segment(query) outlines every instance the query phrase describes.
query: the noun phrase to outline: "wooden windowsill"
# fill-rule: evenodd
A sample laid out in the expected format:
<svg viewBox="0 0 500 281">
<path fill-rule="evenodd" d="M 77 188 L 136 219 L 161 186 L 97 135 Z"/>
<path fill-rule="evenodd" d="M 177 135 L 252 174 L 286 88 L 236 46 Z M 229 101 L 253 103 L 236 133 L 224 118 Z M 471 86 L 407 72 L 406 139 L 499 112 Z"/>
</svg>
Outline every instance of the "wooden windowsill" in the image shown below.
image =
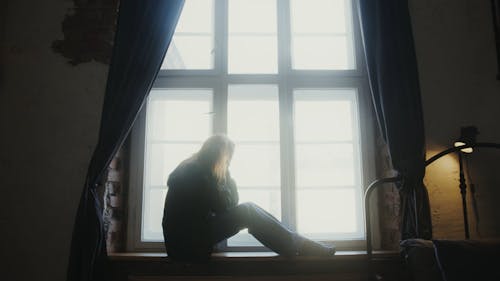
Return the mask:
<svg viewBox="0 0 500 281">
<path fill-rule="evenodd" d="M 212 260 L 222 261 L 226 259 L 235 260 L 263 260 L 267 261 L 272 260 L 290 260 L 289 258 L 280 257 L 279 255 L 273 252 L 222 252 L 212 254 Z M 124 253 L 111 253 L 108 255 L 111 261 L 163 261 L 169 258 L 166 253 L 144 252 L 126 252 Z M 366 251 L 337 251 L 335 255 L 331 257 L 296 257 L 291 260 L 362 260 L 367 259 Z M 395 258 L 399 257 L 399 252 L 395 251 L 374 251 L 373 255 L 373 259 L 388 258 Z"/>
<path fill-rule="evenodd" d="M 375 272 L 384 276 L 384 280 L 393 281 L 406 280 L 402 274 L 403 265 L 402 260 L 398 252 L 374 252 L 373 257 L 369 261 L 365 251 L 338 251 L 334 257 L 306 257 L 284 258 L 272 252 L 235 252 L 215 253 L 207 263 L 190 263 L 176 262 L 168 258 L 167 253 L 117 253 L 109 254 L 111 265 L 112 276 L 111 281 L 142 280 L 150 281 L 169 280 L 195 281 L 204 280 L 224 280 L 234 278 L 241 281 L 270 280 L 315 280 L 366 280 L 366 276 Z"/>
</svg>

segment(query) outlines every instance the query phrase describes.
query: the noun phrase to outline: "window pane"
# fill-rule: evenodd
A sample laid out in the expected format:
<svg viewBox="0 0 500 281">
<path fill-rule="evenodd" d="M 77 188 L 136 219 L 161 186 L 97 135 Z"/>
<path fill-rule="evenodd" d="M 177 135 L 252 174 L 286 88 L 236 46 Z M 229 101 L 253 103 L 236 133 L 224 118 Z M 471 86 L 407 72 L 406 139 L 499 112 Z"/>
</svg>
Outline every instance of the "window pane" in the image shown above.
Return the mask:
<svg viewBox="0 0 500 281">
<path fill-rule="evenodd" d="M 157 90 L 151 91 L 147 110 L 148 120 L 147 132 L 149 140 L 154 141 L 162 140 L 177 141 L 204 141 L 211 132 L 212 113 L 212 91 L 203 89 L 199 90 L 180 90 Z"/>
<path fill-rule="evenodd" d="M 239 186 L 253 187 L 258 186 L 279 186 L 280 176 L 279 169 L 280 158 L 279 153 L 279 118 L 278 89 L 276 85 L 230 85 L 228 91 L 228 135 L 235 142 L 236 147 L 231 166 L 232 175 L 238 182 Z"/>
<path fill-rule="evenodd" d="M 296 144 L 296 176 L 297 188 L 306 187 L 317 187 L 321 186 L 325 187 L 340 186 L 354 186 L 355 182 L 355 170 L 353 156 L 353 149 L 352 144 Z"/>
<path fill-rule="evenodd" d="M 229 20 L 228 18 L 229 32 L 232 33 L 276 33 L 277 28 L 276 5 L 276 0 L 229 0 L 228 4 Z"/>
<path fill-rule="evenodd" d="M 228 91 L 228 135 L 235 141 L 236 145 L 235 153 L 231 165 L 231 171 L 240 186 L 279 186 L 280 175 L 279 170 L 279 118 L 278 89 L 276 85 L 230 85 Z"/>
<path fill-rule="evenodd" d="M 260 186 L 264 187 L 279 186 L 280 182 L 279 164 L 280 162 L 279 145 L 278 143 L 270 144 L 261 144 L 253 145 L 243 144 L 236 142 L 236 146 L 233 158 L 231 162 L 231 174 L 237 182 L 238 186 L 246 186 L 255 187 Z"/>
<path fill-rule="evenodd" d="M 349 52 L 345 36 L 296 36 L 292 43 L 293 65 L 293 69 L 309 69 L 326 70 L 331 69 L 344 70 L 353 68 L 350 62 Z"/>
<path fill-rule="evenodd" d="M 214 25 L 213 21 L 214 9 L 214 0 L 186 0 L 175 32 L 164 60 L 161 69 L 209 69 L 213 68 L 214 39 L 213 34 Z"/>
<path fill-rule="evenodd" d="M 297 227 L 299 232 L 304 234 L 309 237 L 316 239 L 332 240 L 334 238 L 340 238 L 344 233 L 344 237 L 351 233 L 358 231 L 359 212 L 357 202 L 356 194 L 354 190 L 350 189 L 301 189 L 297 191 L 297 198 L 300 198 L 297 203 Z"/>
<path fill-rule="evenodd" d="M 161 67 L 163 69 L 211 69 L 213 66 L 213 40 L 212 36 L 204 35 L 175 35 L 173 38 Z"/>
<path fill-rule="evenodd" d="M 187 32 L 196 33 L 213 33 L 214 0 L 186 0 L 182 10 L 181 15 L 177 24 L 176 29 L 176 33 L 189 33 Z"/>
<path fill-rule="evenodd" d="M 350 0 L 291 0 L 291 35 L 292 67 L 295 69 L 314 70 L 339 70 L 354 69 L 355 63 L 353 44 L 352 21 L 350 8 L 352 4 Z"/>
<path fill-rule="evenodd" d="M 228 46 L 228 72 L 235 74 L 241 73 L 256 74 L 268 74 L 277 73 L 277 41 L 276 36 L 230 36 Z"/>
<path fill-rule="evenodd" d="M 190 144 L 176 143 L 151 143 L 147 152 L 148 162 L 149 166 L 146 175 L 148 174 L 149 184 L 153 186 L 166 186 L 169 174 L 176 168 L 179 163 L 192 155 L 201 148 L 201 143 Z"/>
<path fill-rule="evenodd" d="M 228 73 L 277 73 L 277 20 L 276 1 L 270 0 L 232 0 L 228 1 L 229 11 L 228 27 L 229 31 L 228 46 Z"/>
<path fill-rule="evenodd" d="M 295 97 L 294 117 L 295 127 L 295 140 L 300 142 L 315 141 L 352 141 L 354 125 L 353 122 L 353 97 L 355 94 L 355 89 L 347 89 L 345 90 L 298 90 L 294 91 Z"/>
<path fill-rule="evenodd" d="M 202 89 L 170 89 L 168 90 L 155 90 L 151 91 L 147 106 L 144 170 L 144 181 L 142 223 L 142 241 L 163 241 L 161 225 L 168 176 L 180 162 L 199 150 L 203 141 L 211 134 L 212 111 L 212 90 Z"/>
<path fill-rule="evenodd" d="M 229 85 L 228 94 L 228 131 L 234 141 L 279 141 L 279 116 L 278 89 L 277 85 Z"/>
<path fill-rule="evenodd" d="M 162 226 L 162 222 L 164 202 L 166 196 L 167 190 L 166 188 L 150 189 L 145 193 L 143 213 L 143 222 L 142 241 L 163 241 Z"/>
<path fill-rule="evenodd" d="M 346 23 L 348 19 L 348 10 L 346 10 L 346 2 L 350 3 L 350 1 L 342 0 L 291 0 L 290 4 L 291 12 L 291 24 L 293 33 L 347 33 Z"/>
</svg>

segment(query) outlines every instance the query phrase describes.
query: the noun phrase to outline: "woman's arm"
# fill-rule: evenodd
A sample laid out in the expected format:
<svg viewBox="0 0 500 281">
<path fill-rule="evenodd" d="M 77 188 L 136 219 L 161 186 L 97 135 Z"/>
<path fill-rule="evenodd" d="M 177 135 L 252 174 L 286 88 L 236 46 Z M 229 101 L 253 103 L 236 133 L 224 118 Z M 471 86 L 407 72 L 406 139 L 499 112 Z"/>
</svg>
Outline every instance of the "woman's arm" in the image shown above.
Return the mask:
<svg viewBox="0 0 500 281">
<path fill-rule="evenodd" d="M 233 207 L 237 205 L 239 200 L 239 195 L 237 190 L 237 186 L 234 180 L 233 180 L 229 175 L 226 183 L 226 187 L 225 190 L 227 190 L 228 203 L 228 207 Z"/>
<path fill-rule="evenodd" d="M 213 209 L 215 212 L 224 211 L 230 208 L 235 207 L 238 203 L 239 197 L 236 184 L 234 180 L 230 176 L 228 172 L 226 182 L 223 186 L 216 188 L 214 204 Z"/>
</svg>

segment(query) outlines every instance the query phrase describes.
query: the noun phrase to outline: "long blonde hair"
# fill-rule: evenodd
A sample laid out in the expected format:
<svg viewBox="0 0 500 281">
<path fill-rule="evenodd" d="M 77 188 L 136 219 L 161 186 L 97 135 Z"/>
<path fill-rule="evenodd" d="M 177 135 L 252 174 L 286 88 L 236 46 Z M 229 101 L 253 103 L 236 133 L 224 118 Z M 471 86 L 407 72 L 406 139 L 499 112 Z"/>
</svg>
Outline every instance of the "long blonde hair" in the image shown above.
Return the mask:
<svg viewBox="0 0 500 281">
<path fill-rule="evenodd" d="M 210 170 L 211 174 L 217 182 L 219 184 L 224 182 L 226 178 L 226 172 L 234 150 L 234 144 L 227 136 L 220 134 L 214 135 L 207 139 L 203 144 L 201 148 L 196 155 L 199 162 L 202 166 Z"/>
</svg>

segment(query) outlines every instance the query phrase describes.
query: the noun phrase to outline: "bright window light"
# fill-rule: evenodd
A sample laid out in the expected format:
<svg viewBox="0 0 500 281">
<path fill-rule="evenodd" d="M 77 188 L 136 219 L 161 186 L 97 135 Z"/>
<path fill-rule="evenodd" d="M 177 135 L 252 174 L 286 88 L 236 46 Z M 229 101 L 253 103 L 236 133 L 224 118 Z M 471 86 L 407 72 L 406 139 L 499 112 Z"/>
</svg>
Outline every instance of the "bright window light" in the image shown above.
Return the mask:
<svg viewBox="0 0 500 281">
<path fill-rule="evenodd" d="M 357 195 L 355 190 L 351 188 L 335 189 L 321 188 L 316 188 L 306 189 L 304 188 L 297 191 L 298 217 L 298 228 L 300 232 L 313 239 L 330 240 L 336 235 L 337 239 L 344 234 L 353 237 L 352 233 L 358 232 L 359 228 L 357 220 Z"/>
<path fill-rule="evenodd" d="M 363 234 L 361 208 L 361 186 L 360 142 L 357 125 L 357 101 L 355 89 L 315 89 L 311 90 L 294 90 L 295 152 L 297 219 L 297 228 L 299 232 L 316 239 L 329 240 L 351 238 L 361 238 Z"/>
<path fill-rule="evenodd" d="M 148 100 L 146 125 L 144 171 L 144 192 L 142 237 L 142 241 L 157 241 L 163 239 L 161 223 L 163 214 L 162 210 L 167 189 L 166 183 L 169 175 L 179 163 L 193 154 L 200 148 L 203 141 L 211 135 L 212 127 L 212 90 L 169 89 L 171 90 L 152 90 Z"/>
<path fill-rule="evenodd" d="M 351 9 L 351 1 L 341 0 L 290 0 L 291 12 L 291 41 L 292 65 L 293 69 L 341 70 L 354 69 L 355 67 Z"/>
<path fill-rule="evenodd" d="M 361 51 L 353 18 L 357 12 L 352 0 L 186 0 L 173 38 L 143 112 L 132 134 L 131 147 L 131 210 L 141 210 L 130 217 L 129 224 L 133 230 L 128 245 L 133 245 L 132 251 L 163 249 L 162 219 L 168 176 L 182 161 L 198 151 L 202 144 L 211 134 L 224 133 L 236 143 L 235 151 L 229 168 L 238 188 L 240 203 L 254 202 L 278 218 L 289 228 L 311 238 L 358 250 L 364 247 L 364 234 L 362 196 L 365 179 L 373 176 L 368 169 L 363 171 L 361 163 L 370 163 L 373 159 L 360 148 L 371 146 L 371 128 L 369 96 L 363 88 L 367 78 L 364 72 L 358 70 L 355 54 Z M 245 230 L 218 245 L 222 251 L 251 251 L 262 245 Z"/>
<path fill-rule="evenodd" d="M 228 27 L 229 31 L 228 42 L 228 72 L 236 74 L 247 73 L 255 74 L 270 73 L 277 73 L 277 17 L 276 0 L 232 0 L 228 2 L 229 11 L 228 18 Z"/>
<path fill-rule="evenodd" d="M 240 195 L 240 202 L 253 202 L 265 209 L 278 218 L 281 218 L 280 167 L 279 120 L 278 85 L 229 85 L 228 92 L 228 136 L 235 142 L 236 148 L 230 168 L 231 175 L 236 180 Z M 228 246 L 260 245 L 247 231 L 244 231 L 232 238 L 228 239 Z"/>
<path fill-rule="evenodd" d="M 214 23 L 213 19 L 214 11 L 214 0 L 186 0 L 173 37 L 161 68 L 164 69 L 209 69 L 213 68 L 214 28 Z"/>
</svg>

